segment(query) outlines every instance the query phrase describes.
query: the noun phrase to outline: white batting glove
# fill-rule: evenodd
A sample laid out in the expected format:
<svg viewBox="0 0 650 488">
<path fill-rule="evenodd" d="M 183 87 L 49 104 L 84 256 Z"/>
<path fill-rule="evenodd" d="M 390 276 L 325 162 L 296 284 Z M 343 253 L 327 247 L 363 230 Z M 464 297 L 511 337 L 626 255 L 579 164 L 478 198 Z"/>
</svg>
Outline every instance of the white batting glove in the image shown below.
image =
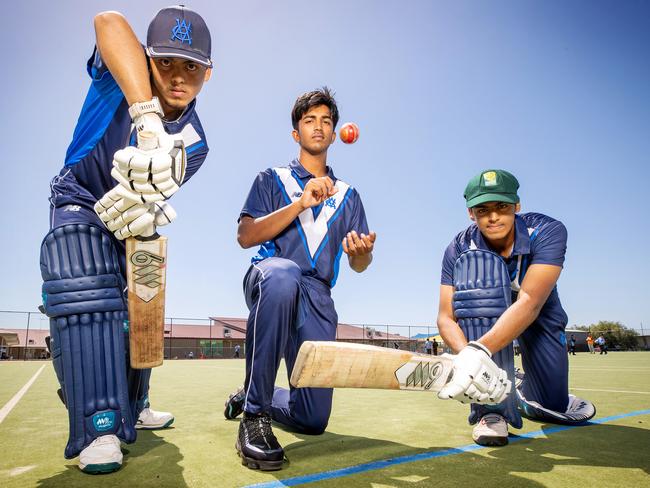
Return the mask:
<svg viewBox="0 0 650 488">
<path fill-rule="evenodd" d="M 153 96 L 152 100 L 134 103 L 130 106 L 128 111 L 137 132 L 148 131 L 153 133 L 158 136 L 166 133 L 162 122 L 162 117 L 164 117 L 164 112 L 158 98 Z"/>
<path fill-rule="evenodd" d="M 154 222 L 155 226 L 163 226 L 167 225 L 173 221 L 177 217 L 177 213 L 173 208 L 168 202 L 163 201 L 161 202 L 157 202 L 151 205 L 151 209 L 154 215 Z"/>
<path fill-rule="evenodd" d="M 132 236 L 151 236 L 155 231 L 156 226 L 163 226 L 169 224 L 175 219 L 177 214 L 171 205 L 166 202 L 159 202 L 143 204 L 123 198 L 118 191 L 117 187 L 110 191 L 95 204 L 95 210 L 99 217 L 106 226 L 118 239 L 122 240 Z"/>
<path fill-rule="evenodd" d="M 454 399 L 463 403 L 494 404 L 501 403 L 508 395 L 511 389 L 511 382 L 507 377 L 506 372 L 498 367 L 492 360 L 490 351 L 479 342 L 471 341 L 456 355 L 447 355 L 453 360 L 453 378 L 438 392 L 438 399 Z"/>
<path fill-rule="evenodd" d="M 119 150 L 115 154 L 111 174 L 125 190 L 122 194 L 123 197 L 134 201 L 147 202 L 154 202 L 168 199 L 178 190 L 184 178 L 186 166 L 186 157 L 183 142 L 167 135 L 157 138 L 161 147 L 150 150 L 142 150 L 132 146 Z"/>
<path fill-rule="evenodd" d="M 161 117 L 158 113 L 146 113 L 135 117 L 132 119 L 134 125 L 137 132 L 148 131 L 158 135 L 166 134 L 163 123 Z"/>
</svg>

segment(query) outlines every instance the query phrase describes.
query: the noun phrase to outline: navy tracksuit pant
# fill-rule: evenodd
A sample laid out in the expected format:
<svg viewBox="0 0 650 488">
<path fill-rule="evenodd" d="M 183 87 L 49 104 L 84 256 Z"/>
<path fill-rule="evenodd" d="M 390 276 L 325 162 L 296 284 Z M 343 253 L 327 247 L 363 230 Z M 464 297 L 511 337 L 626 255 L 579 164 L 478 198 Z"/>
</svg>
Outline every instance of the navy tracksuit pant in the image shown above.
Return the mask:
<svg viewBox="0 0 650 488">
<path fill-rule="evenodd" d="M 249 312 L 246 341 L 246 370 L 244 410 L 249 413 L 267 412 L 276 421 L 303 433 L 320 434 L 325 430 L 330 416 L 333 390 L 328 388 L 292 388 L 288 390 L 274 386 L 280 360 L 284 356 L 289 376 L 292 370 L 300 345 L 307 340 L 333 341 L 336 337 L 337 317 L 329 286 L 317 279 L 303 275 L 299 266 L 291 260 L 272 257 L 253 264 L 244 278 L 244 292 Z"/>
</svg>

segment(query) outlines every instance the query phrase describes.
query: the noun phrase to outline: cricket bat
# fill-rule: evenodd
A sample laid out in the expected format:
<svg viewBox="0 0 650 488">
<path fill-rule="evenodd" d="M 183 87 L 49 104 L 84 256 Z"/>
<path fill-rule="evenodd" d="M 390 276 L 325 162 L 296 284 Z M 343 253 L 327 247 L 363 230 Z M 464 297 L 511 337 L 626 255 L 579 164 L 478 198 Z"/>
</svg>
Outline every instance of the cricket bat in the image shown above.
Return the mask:
<svg viewBox="0 0 650 488">
<path fill-rule="evenodd" d="M 439 391 L 448 381 L 452 374 L 452 361 L 446 356 L 433 356 L 394 349 L 354 343 L 321 341 L 306 341 L 300 347 L 291 376 L 290 382 L 295 387 L 396 389 L 403 390 L 428 391 Z"/>
<path fill-rule="evenodd" d="M 163 362 L 166 270 L 167 260 L 167 238 L 155 232 L 149 237 L 138 236 L 126 238 L 126 253 L 128 296 L 130 363 L 133 369 L 144 369 L 160 366 Z M 138 134 L 138 147 L 145 150 L 155 149 L 158 145 L 157 137 L 153 133 L 143 131 Z"/>
</svg>

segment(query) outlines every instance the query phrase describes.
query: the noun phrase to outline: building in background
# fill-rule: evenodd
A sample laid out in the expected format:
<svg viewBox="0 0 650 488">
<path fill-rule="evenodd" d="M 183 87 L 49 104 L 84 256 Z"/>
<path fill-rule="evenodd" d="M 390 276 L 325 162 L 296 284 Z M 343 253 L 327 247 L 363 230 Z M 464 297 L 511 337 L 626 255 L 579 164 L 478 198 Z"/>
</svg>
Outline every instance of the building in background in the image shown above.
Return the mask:
<svg viewBox="0 0 650 488">
<path fill-rule="evenodd" d="M 43 359 L 48 359 L 50 355 L 46 344 L 45 339 L 49 334 L 49 330 L 43 329 L 0 329 L 0 359 L 13 359 L 20 360 Z"/>
</svg>

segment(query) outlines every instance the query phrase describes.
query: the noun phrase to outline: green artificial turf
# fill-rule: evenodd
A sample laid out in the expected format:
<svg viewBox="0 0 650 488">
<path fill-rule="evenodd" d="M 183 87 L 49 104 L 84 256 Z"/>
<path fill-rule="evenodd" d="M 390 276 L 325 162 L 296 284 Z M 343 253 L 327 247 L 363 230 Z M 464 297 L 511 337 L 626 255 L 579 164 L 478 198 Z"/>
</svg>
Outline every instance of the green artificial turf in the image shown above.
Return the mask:
<svg viewBox="0 0 650 488">
<path fill-rule="evenodd" d="M 452 401 L 439 401 L 432 393 L 370 390 L 336 390 L 333 411 L 326 434 L 315 436 L 297 434 L 273 427 L 291 462 L 281 471 L 267 473 L 249 470 L 241 465 L 234 449 L 238 421 L 223 419 L 223 404 L 229 393 L 243 382 L 244 360 L 187 361 L 168 361 L 153 373 L 150 397 L 154 409 L 173 411 L 176 417 L 174 424 L 164 431 L 140 431 L 137 443 L 123 446 L 125 462 L 121 470 L 113 474 L 92 476 L 79 472 L 76 460 L 64 460 L 63 451 L 67 437 L 67 413 L 56 395 L 57 383 L 51 364 L 43 362 L 0 362 L 0 409 L 44 363 L 46 368 L 0 427 L 0 486 L 15 487 L 111 486 L 234 487 L 315 474 L 376 461 L 472 445 L 471 430 L 466 421 L 467 407 Z M 522 487 L 577 486 L 650 486 L 650 414 L 646 414 L 552 433 L 533 439 L 520 439 L 503 448 L 483 449 L 395 465 L 308 484 L 315 487 L 421 487 L 436 486 Z M 605 356 L 582 354 L 570 357 L 572 392 L 597 404 L 597 419 L 650 408 L 650 354 L 641 352 L 617 352 Z M 519 433 L 553 429 L 553 425 L 525 422 Z M 286 372 L 282 367 L 278 383 L 286 385 Z"/>
</svg>

